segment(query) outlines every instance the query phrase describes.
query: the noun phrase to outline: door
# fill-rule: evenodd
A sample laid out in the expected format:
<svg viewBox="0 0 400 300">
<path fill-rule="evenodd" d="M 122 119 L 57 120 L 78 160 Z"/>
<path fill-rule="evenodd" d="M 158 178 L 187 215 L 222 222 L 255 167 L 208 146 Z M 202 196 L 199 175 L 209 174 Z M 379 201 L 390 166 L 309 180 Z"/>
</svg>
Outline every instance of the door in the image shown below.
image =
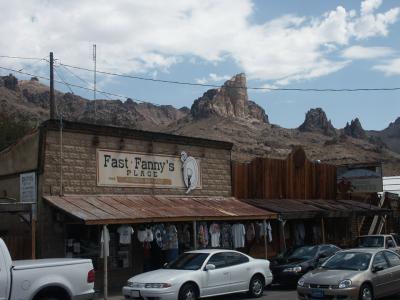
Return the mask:
<svg viewBox="0 0 400 300">
<path fill-rule="evenodd" d="M 395 294 L 400 292 L 400 256 L 390 251 L 384 251 L 385 256 L 388 261 L 391 272 L 391 279 L 390 290 L 392 294 Z"/>
<path fill-rule="evenodd" d="M 206 264 L 211 264 L 215 265 L 215 270 L 204 270 L 205 281 L 205 286 L 203 290 L 202 296 L 208 296 L 222 294 L 226 293 L 230 290 L 228 288 L 230 276 L 229 269 L 223 252 L 217 253 L 211 256 L 211 257 Z"/>
<path fill-rule="evenodd" d="M 225 254 L 229 272 L 230 274 L 230 278 L 229 289 L 231 292 L 248 290 L 251 277 L 251 269 L 248 257 L 240 253 L 234 252 L 226 252 Z"/>
<path fill-rule="evenodd" d="M 9 281 L 9 274 L 10 270 L 5 267 L 6 263 L 6 262 L 0 248 L 0 300 L 3 300 L 8 299 L 8 294 L 10 282 Z M 6 247 L 4 243 L 4 247 Z"/>
<path fill-rule="evenodd" d="M 391 294 L 390 289 L 391 279 L 392 275 L 392 271 L 389 265 L 385 256 L 384 255 L 383 251 L 376 253 L 374 258 L 372 266 L 372 270 L 377 267 L 381 267 L 381 270 L 372 273 L 372 280 L 374 291 L 376 298 Z"/>
</svg>

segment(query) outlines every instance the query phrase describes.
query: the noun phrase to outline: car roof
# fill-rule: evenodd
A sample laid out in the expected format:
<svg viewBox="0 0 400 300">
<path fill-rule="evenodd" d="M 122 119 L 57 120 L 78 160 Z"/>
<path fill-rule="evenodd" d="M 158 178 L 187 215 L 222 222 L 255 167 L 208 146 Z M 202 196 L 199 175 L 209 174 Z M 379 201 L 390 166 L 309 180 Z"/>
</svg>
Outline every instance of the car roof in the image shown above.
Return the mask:
<svg viewBox="0 0 400 300">
<path fill-rule="evenodd" d="M 195 250 L 184 252 L 187 253 L 205 253 L 210 254 L 224 252 L 235 252 L 244 254 L 238 251 L 226 249 L 198 249 L 200 250 Z"/>
<path fill-rule="evenodd" d="M 350 249 L 343 250 L 340 252 L 358 252 L 363 253 L 376 254 L 376 253 L 388 249 L 378 248 L 352 248 Z"/>
<path fill-rule="evenodd" d="M 393 235 L 389 234 L 373 234 L 369 235 L 362 235 L 358 237 L 370 237 L 368 236 L 375 237 L 390 237 Z"/>
</svg>

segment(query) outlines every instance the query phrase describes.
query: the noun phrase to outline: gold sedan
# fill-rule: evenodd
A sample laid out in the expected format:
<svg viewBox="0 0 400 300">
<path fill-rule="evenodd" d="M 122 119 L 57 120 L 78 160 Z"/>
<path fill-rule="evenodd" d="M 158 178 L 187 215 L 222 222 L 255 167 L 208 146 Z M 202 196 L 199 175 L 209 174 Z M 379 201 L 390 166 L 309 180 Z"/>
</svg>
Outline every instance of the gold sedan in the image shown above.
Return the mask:
<svg viewBox="0 0 400 300">
<path fill-rule="evenodd" d="M 298 282 L 297 290 L 299 299 L 303 300 L 314 299 L 338 299 L 371 300 L 400 293 L 400 256 L 392 251 L 381 249 L 365 249 L 353 249 L 341 251 L 337 253 L 328 260 L 319 268 L 305 274 Z"/>
</svg>

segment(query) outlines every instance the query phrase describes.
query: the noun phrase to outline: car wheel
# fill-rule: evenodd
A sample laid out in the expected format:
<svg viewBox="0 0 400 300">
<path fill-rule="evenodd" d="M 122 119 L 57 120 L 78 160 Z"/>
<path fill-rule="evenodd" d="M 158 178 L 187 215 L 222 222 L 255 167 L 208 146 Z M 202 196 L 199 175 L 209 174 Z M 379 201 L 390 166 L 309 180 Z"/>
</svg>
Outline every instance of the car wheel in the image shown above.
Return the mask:
<svg viewBox="0 0 400 300">
<path fill-rule="evenodd" d="M 180 290 L 178 299 L 181 300 L 196 300 L 198 299 L 197 290 L 193 284 L 185 284 Z"/>
<path fill-rule="evenodd" d="M 359 296 L 359 300 L 374 300 L 373 293 L 371 286 L 368 284 L 363 284 L 360 289 Z"/>
<path fill-rule="evenodd" d="M 254 298 L 258 298 L 262 296 L 264 289 L 264 282 L 263 278 L 259 275 L 256 275 L 252 277 L 252 278 L 249 285 L 249 296 Z"/>
</svg>

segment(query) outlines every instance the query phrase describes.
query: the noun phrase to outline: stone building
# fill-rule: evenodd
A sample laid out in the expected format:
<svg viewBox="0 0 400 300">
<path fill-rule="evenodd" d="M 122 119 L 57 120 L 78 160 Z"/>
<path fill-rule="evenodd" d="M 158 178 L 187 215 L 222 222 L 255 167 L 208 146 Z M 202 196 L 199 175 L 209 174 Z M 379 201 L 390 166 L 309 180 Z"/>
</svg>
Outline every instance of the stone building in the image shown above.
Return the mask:
<svg viewBox="0 0 400 300">
<path fill-rule="evenodd" d="M 231 174 L 231 143 L 98 125 L 50 120 L 45 122 L 34 132 L 0 153 L 0 192 L 21 200 L 21 176 L 32 176 L 36 185 L 37 204 L 32 205 L 35 218 L 36 252 L 38 257 L 87 257 L 92 259 L 97 273 L 97 284 L 101 286 L 103 265 L 101 242 L 102 231 L 106 225 L 109 233 L 110 243 L 108 265 L 111 280 L 110 285 L 117 288 L 123 285 L 128 278 L 135 274 L 158 267 L 184 250 L 208 246 L 198 235 L 213 223 L 233 225 L 233 223 L 265 222 L 269 219 L 276 218 L 276 214 L 251 206 L 232 197 Z"/>
</svg>

